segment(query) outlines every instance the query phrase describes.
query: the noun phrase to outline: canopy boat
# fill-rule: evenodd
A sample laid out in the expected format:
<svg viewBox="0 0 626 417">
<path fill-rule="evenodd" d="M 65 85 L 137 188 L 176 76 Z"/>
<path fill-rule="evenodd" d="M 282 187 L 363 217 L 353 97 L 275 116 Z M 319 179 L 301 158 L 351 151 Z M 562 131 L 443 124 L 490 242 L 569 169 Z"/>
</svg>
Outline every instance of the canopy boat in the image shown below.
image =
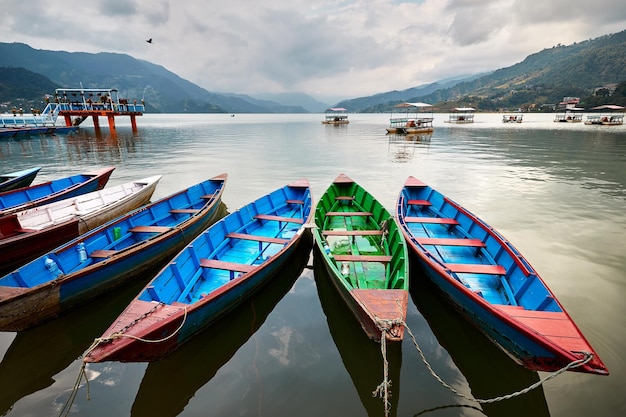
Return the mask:
<svg viewBox="0 0 626 417">
<path fill-rule="evenodd" d="M 397 220 L 409 244 L 426 274 L 473 324 L 495 343 L 511 355 L 516 361 L 534 371 L 555 371 L 575 364 L 570 370 L 604 375 L 608 375 L 608 370 L 555 296 L 528 262 L 508 241 L 480 219 L 456 203 L 415 178 L 409 177 L 399 195 L 397 205 Z"/>
<path fill-rule="evenodd" d="M 33 182 L 41 167 L 35 167 L 28 169 L 14 172 L 0 175 L 0 193 L 8 191 L 15 189 L 29 186 Z"/>
<path fill-rule="evenodd" d="M 324 124 L 338 125 L 349 124 L 348 116 L 346 108 L 330 108 L 325 111 L 325 119 L 321 122 Z"/>
<path fill-rule="evenodd" d="M 92 192 L 0 217 L 0 273 L 5 273 L 80 235 L 143 205 L 149 202 L 161 176 L 153 176 Z"/>
<path fill-rule="evenodd" d="M 586 119 L 585 124 L 588 125 L 605 125 L 609 126 L 614 125 L 622 125 L 623 123 L 625 107 L 616 105 L 602 105 L 589 109 L 596 114 L 589 114 Z"/>
<path fill-rule="evenodd" d="M 57 179 L 42 183 L 5 192 L 0 194 L 0 216 L 28 209 L 86 193 L 102 189 L 106 184 L 115 167 L 108 167 L 98 170 L 63 178 Z"/>
<path fill-rule="evenodd" d="M 403 339 L 408 300 L 408 261 L 406 245 L 402 234 L 388 211 L 368 192 L 344 174 L 340 174 L 329 187 L 318 202 L 315 211 L 315 226 L 313 233 L 318 251 L 327 272 L 334 286 L 359 322 L 370 339 L 377 341 L 399 341 Z"/>
<path fill-rule="evenodd" d="M 222 174 L 135 210 L 86 233 L 22 266 L 14 271 L 0 278 L 0 331 L 20 331 L 55 317 L 70 309 L 114 288 L 133 281 L 166 262 L 212 223 L 216 220 L 227 175 Z"/>
<path fill-rule="evenodd" d="M 459 107 L 455 108 L 450 112 L 448 120 L 443 122 L 450 123 L 461 124 L 470 123 L 474 123 L 474 115 L 475 109 L 470 107 Z"/>
<path fill-rule="evenodd" d="M 522 113 L 517 113 L 515 114 L 507 114 L 503 115 L 503 123 L 522 123 L 523 115 Z"/>
<path fill-rule="evenodd" d="M 98 344 L 87 352 L 83 360 L 87 362 L 118 361 L 152 361 L 170 353 L 193 336 L 248 299 L 290 262 L 291 257 L 304 239 L 305 233 L 312 216 L 312 201 L 308 180 L 301 179 L 272 192 L 228 215 L 210 227 L 177 254 L 137 296 L 98 340 Z M 311 234 L 306 233 L 310 248 Z"/>
<path fill-rule="evenodd" d="M 386 129 L 388 133 L 403 134 L 427 133 L 433 131 L 433 119 L 432 105 L 425 103 L 412 103 L 404 102 L 391 107 L 390 124 Z"/>
<path fill-rule="evenodd" d="M 574 107 L 576 108 L 570 108 L 563 110 L 557 112 L 555 116 L 554 122 L 577 123 L 582 122 L 584 108 L 580 108 Z"/>
</svg>

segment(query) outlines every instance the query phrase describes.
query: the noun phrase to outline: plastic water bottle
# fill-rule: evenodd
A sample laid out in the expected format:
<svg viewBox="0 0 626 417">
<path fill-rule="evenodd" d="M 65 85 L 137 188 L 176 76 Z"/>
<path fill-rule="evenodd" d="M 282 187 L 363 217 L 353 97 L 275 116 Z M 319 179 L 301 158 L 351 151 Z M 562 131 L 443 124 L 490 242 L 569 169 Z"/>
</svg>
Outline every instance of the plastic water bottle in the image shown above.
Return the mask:
<svg viewBox="0 0 626 417">
<path fill-rule="evenodd" d="M 56 278 L 63 274 L 62 272 L 59 268 L 56 262 L 47 256 L 45 258 L 45 265 L 54 278 Z"/>
<path fill-rule="evenodd" d="M 350 268 L 348 263 L 343 261 L 341 269 L 341 273 L 344 277 L 345 276 L 349 275 L 350 271 Z"/>
<path fill-rule="evenodd" d="M 324 249 L 326 253 L 326 254 L 330 254 L 331 253 L 330 248 L 328 244 L 329 243 L 325 241 L 323 247 L 324 245 Z"/>
<path fill-rule="evenodd" d="M 86 248 L 84 242 L 79 242 L 77 246 L 77 249 L 79 253 L 79 258 L 80 262 L 83 262 L 87 260 L 87 253 Z"/>
</svg>

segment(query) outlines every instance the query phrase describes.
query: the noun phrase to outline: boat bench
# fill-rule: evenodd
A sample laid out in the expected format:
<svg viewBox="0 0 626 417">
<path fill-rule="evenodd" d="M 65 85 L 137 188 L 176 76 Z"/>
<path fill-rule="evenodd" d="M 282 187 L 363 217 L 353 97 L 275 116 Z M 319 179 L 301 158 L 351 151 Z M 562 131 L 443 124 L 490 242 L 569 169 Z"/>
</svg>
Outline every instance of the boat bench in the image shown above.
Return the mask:
<svg viewBox="0 0 626 417">
<path fill-rule="evenodd" d="M 413 199 L 414 200 L 408 200 L 407 203 L 409 205 L 428 206 L 432 206 L 431 202 L 427 200 L 423 200 Z"/>
<path fill-rule="evenodd" d="M 391 262 L 392 257 L 385 255 L 333 255 L 334 259 L 339 262 L 379 262 L 386 263 Z"/>
<path fill-rule="evenodd" d="M 445 267 L 452 272 L 457 273 L 485 274 L 500 275 L 506 275 L 506 270 L 503 266 L 499 265 L 473 264 L 445 264 Z"/>
<path fill-rule="evenodd" d="M 354 211 L 356 212 L 328 212 L 327 211 L 326 216 L 345 216 L 343 217 L 352 216 L 372 216 L 372 212 L 358 212 Z"/>
<path fill-rule="evenodd" d="M 235 278 L 235 272 L 246 273 L 252 271 L 255 267 L 251 265 L 231 262 L 229 262 L 212 259 L 201 258 L 199 262 L 201 267 L 206 268 L 218 269 L 230 271 L 230 278 L 231 280 Z"/>
<path fill-rule="evenodd" d="M 435 224 L 454 225 L 458 225 L 459 223 L 458 221 L 452 218 L 428 217 L 405 217 L 404 220 L 407 223 L 424 223 Z"/>
<path fill-rule="evenodd" d="M 334 200 L 339 201 L 354 201 L 355 199 L 355 197 L 351 196 L 338 196 L 334 198 L 336 199 Z"/>
<path fill-rule="evenodd" d="M 293 223 L 303 224 L 304 220 L 300 218 L 283 217 L 281 216 L 262 214 L 258 214 L 254 216 L 255 219 L 284 222 Z"/>
<path fill-rule="evenodd" d="M 118 252 L 117 250 L 107 250 L 104 249 L 100 250 L 95 250 L 90 253 L 89 256 L 93 258 L 108 258 L 112 256 Z"/>
<path fill-rule="evenodd" d="M 213 194 L 203 195 L 199 198 L 207 200 L 213 199 L 216 195 L 216 193 Z"/>
<path fill-rule="evenodd" d="M 287 205 L 288 204 L 292 204 L 303 205 L 304 203 L 304 201 L 302 200 L 295 200 L 291 199 L 293 200 L 286 200 Z"/>
<path fill-rule="evenodd" d="M 451 246 L 461 246 L 480 247 L 484 247 L 487 245 L 479 239 L 453 238 L 416 238 L 417 242 L 423 245 L 428 245 Z"/>
<path fill-rule="evenodd" d="M 281 244 L 283 245 L 289 242 L 289 239 L 273 237 L 255 235 L 239 233 L 230 233 L 225 236 L 232 239 L 237 239 L 254 241 L 258 241 L 261 247 L 261 243 L 268 243 Z"/>
<path fill-rule="evenodd" d="M 384 232 L 381 230 L 327 230 L 322 232 L 322 236 L 381 236 Z"/>
</svg>

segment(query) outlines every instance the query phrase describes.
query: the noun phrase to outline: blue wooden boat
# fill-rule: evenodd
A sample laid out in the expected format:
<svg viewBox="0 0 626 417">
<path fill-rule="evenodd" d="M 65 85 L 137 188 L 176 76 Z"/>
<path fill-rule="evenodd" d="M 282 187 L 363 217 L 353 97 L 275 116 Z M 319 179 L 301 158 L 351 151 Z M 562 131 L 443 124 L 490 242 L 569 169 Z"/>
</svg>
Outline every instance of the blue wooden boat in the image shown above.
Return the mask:
<svg viewBox="0 0 626 417">
<path fill-rule="evenodd" d="M 61 178 L 30 186 L 12 190 L 0 194 L 0 216 L 28 209 L 86 193 L 102 189 L 106 184 L 115 167 L 108 167 L 68 177 Z"/>
<path fill-rule="evenodd" d="M 20 331 L 50 319 L 111 289 L 139 278 L 149 271 L 161 266 L 206 228 L 216 219 L 227 176 L 222 174 L 135 210 L 86 233 L 71 241 L 31 261 L 0 279 L 0 331 Z"/>
<path fill-rule="evenodd" d="M 193 336 L 248 299 L 274 276 L 288 263 L 300 244 L 311 244 L 311 236 L 308 227 L 312 214 L 312 199 L 307 179 L 301 179 L 272 192 L 228 215 L 206 230 L 171 260 L 125 309 L 98 341 L 97 345 L 86 353 L 83 361 L 88 362 L 119 361 L 127 362 L 156 360 L 173 351 Z"/>
<path fill-rule="evenodd" d="M 414 177 L 409 177 L 399 195 L 396 210 L 397 221 L 424 272 L 474 325 L 518 362 L 531 370 L 542 371 L 556 371 L 576 361 L 578 366 L 569 370 L 604 375 L 608 375 L 608 370 L 563 307 L 538 274 L 514 246 L 491 227 L 467 210 Z"/>
<path fill-rule="evenodd" d="M 41 168 L 42 167 L 35 167 L 28 169 L 14 172 L 0 175 L 0 193 L 8 191 L 15 189 L 29 186 L 33 181 L 37 175 Z"/>
</svg>

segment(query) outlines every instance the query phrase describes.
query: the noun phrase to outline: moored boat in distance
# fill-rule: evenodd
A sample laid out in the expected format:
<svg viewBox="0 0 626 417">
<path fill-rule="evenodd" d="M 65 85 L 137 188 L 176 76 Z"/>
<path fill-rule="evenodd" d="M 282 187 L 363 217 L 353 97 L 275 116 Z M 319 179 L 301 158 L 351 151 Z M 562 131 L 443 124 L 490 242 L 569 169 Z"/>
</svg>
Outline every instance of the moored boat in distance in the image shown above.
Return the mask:
<svg viewBox="0 0 626 417">
<path fill-rule="evenodd" d="M 583 122 L 582 121 L 584 108 L 571 108 L 566 110 L 557 112 L 555 116 L 554 122 L 577 123 Z"/>
<path fill-rule="evenodd" d="M 301 243 L 306 239 L 311 247 L 311 236 L 308 227 L 312 218 L 312 199 L 308 180 L 301 179 L 276 190 L 254 201 L 221 219 L 201 234 L 171 260 L 128 306 L 98 340 L 96 345 L 87 351 L 83 360 L 87 362 L 118 361 L 150 361 L 158 359 L 175 350 L 193 336 L 248 299 L 272 278 L 287 264 Z"/>
<path fill-rule="evenodd" d="M 325 117 L 321 124 L 340 125 L 349 124 L 347 109 L 343 108 L 330 108 L 325 111 Z"/>
<path fill-rule="evenodd" d="M 333 285 L 358 321 L 369 338 L 376 341 L 402 341 L 404 333 L 404 324 L 407 312 L 409 279 L 407 248 L 402 234 L 388 211 L 369 193 L 345 174 L 340 174 L 329 187 L 317 203 L 315 211 L 315 226 L 313 230 L 315 241 L 315 255 L 320 258 Z"/>
<path fill-rule="evenodd" d="M 431 104 L 418 102 L 414 103 L 403 102 L 393 106 L 391 110 L 389 127 L 386 128 L 388 133 L 397 134 L 412 134 L 433 132 L 433 127 L 432 123 L 434 119 L 433 114 L 433 107 Z"/>
<path fill-rule="evenodd" d="M 28 169 L 22 170 L 4 174 L 0 174 L 0 193 L 8 191 L 15 189 L 29 186 L 34 180 L 38 173 L 41 169 L 41 167 L 36 167 Z"/>
<path fill-rule="evenodd" d="M 566 311 L 538 274 L 516 248 L 491 227 L 464 208 L 414 177 L 408 177 L 398 197 L 396 217 L 408 243 L 425 273 L 470 322 L 523 366 L 536 371 L 555 371 L 565 368 L 575 371 L 604 375 L 609 371 Z"/>
<path fill-rule="evenodd" d="M 521 113 L 517 113 L 513 114 L 505 114 L 502 119 L 503 123 L 522 123 L 523 118 L 523 114 Z"/>
<path fill-rule="evenodd" d="M 227 176 L 223 174 L 182 190 L 106 223 L 41 256 L 0 278 L 0 331 L 21 331 L 55 317 L 70 309 L 119 286 L 131 282 L 165 263 L 216 219 Z"/>
<path fill-rule="evenodd" d="M 22 265 L 46 252 L 71 240 L 109 221 L 149 202 L 161 177 L 158 175 L 106 188 L 0 217 L 0 274 L 8 273 L 12 268 Z"/>
<path fill-rule="evenodd" d="M 107 167 L 101 169 L 67 177 L 56 179 L 42 183 L 16 189 L 2 193 L 0 193 L 0 216 L 28 209 L 86 193 L 102 189 L 106 184 L 115 167 Z"/>
<path fill-rule="evenodd" d="M 606 125 L 604 126 L 622 125 L 623 123 L 625 107 L 616 105 L 602 105 L 590 109 L 594 114 L 588 114 L 584 125 Z"/>
<path fill-rule="evenodd" d="M 471 107 L 456 107 L 450 112 L 448 120 L 444 120 L 445 123 L 452 123 L 459 124 L 474 123 L 474 115 L 475 109 Z"/>
</svg>

